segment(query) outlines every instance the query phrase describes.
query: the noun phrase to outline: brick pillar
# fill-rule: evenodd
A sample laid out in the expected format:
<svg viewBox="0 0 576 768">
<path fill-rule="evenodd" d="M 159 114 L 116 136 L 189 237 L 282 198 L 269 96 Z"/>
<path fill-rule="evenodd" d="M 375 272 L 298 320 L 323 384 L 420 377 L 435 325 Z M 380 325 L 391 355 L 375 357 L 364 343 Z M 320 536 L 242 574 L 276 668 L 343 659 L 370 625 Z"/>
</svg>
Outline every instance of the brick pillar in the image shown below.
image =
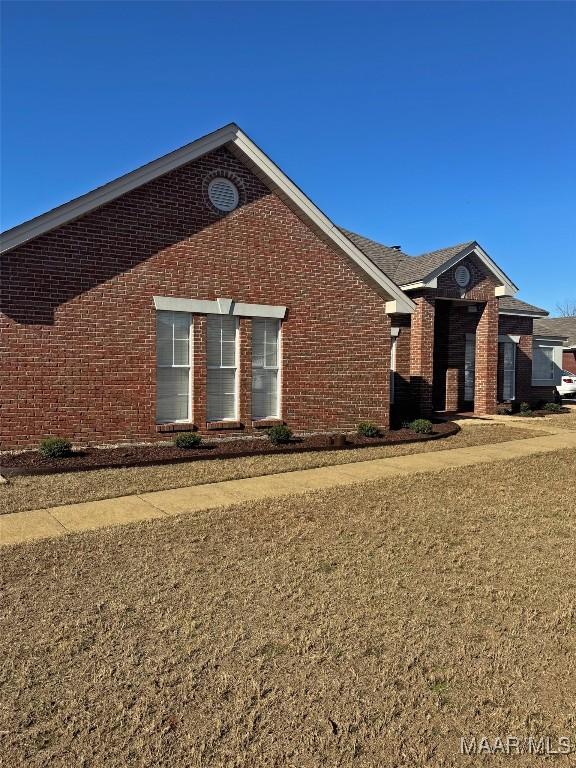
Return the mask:
<svg viewBox="0 0 576 768">
<path fill-rule="evenodd" d="M 492 297 L 485 304 L 476 329 L 475 368 L 475 389 L 474 412 L 478 414 L 490 414 L 495 412 L 497 401 L 498 332 L 498 301 L 496 297 Z"/>
<path fill-rule="evenodd" d="M 192 415 L 193 423 L 201 430 L 206 429 L 206 383 L 207 379 L 206 366 L 206 316 L 202 315 L 195 315 L 193 319 L 193 359 L 192 406 Z"/>
<path fill-rule="evenodd" d="M 410 376 L 412 400 L 416 410 L 423 415 L 430 415 L 433 409 L 432 400 L 433 371 L 434 331 L 435 301 L 433 297 L 423 296 L 414 299 L 416 309 L 412 316 L 410 351 Z"/>
<path fill-rule="evenodd" d="M 252 352 L 251 348 L 252 330 L 252 321 L 248 318 L 240 318 L 239 325 L 240 348 L 239 361 L 239 421 L 244 424 L 247 429 L 251 429 L 252 425 L 251 407 L 252 397 Z"/>
</svg>

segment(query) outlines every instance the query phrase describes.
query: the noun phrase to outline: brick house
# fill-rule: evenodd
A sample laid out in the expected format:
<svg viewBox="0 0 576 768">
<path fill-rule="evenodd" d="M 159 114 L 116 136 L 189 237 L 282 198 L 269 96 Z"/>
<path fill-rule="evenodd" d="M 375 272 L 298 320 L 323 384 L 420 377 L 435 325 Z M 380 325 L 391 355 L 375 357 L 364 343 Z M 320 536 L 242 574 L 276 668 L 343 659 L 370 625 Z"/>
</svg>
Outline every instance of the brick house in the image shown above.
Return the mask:
<svg viewBox="0 0 576 768">
<path fill-rule="evenodd" d="M 548 313 L 513 298 L 517 288 L 475 241 L 414 257 L 335 226 L 236 125 L 231 124 L 83 196 L 4 233 L 0 261 L 0 448 L 28 447 L 47 434 L 65 435 L 80 444 L 166 438 L 166 433 L 193 428 L 216 435 L 250 431 L 283 421 L 295 430 L 352 430 L 360 420 L 371 420 L 386 428 L 405 414 L 464 409 L 492 413 L 499 400 L 552 398 L 555 376 L 541 362 L 542 352 L 535 347 L 533 371 L 533 320 Z"/>
<path fill-rule="evenodd" d="M 562 350 L 562 369 L 571 373 L 576 374 L 576 316 L 564 317 L 540 319 L 534 322 L 534 334 L 543 338 L 559 338 L 563 339 Z"/>
</svg>

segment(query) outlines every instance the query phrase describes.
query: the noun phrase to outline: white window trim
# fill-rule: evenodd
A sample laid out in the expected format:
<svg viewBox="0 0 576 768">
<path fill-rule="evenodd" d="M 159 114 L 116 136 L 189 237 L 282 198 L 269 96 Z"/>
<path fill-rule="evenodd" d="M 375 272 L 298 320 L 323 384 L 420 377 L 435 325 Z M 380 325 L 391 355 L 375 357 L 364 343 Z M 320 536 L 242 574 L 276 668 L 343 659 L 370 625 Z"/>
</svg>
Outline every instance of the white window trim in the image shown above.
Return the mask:
<svg viewBox="0 0 576 768">
<path fill-rule="evenodd" d="M 240 345 L 239 322 L 236 317 L 235 332 L 235 366 L 208 366 L 207 351 L 206 349 L 206 372 L 209 370 L 221 370 L 223 369 L 236 371 L 234 392 L 235 390 L 234 416 L 215 420 L 208 419 L 208 413 L 206 413 L 206 423 L 235 422 L 239 421 L 240 380 Z M 208 407 L 208 377 L 206 374 L 206 390 L 205 394 L 206 398 L 206 410 Z"/>
<path fill-rule="evenodd" d="M 395 380 L 396 374 L 397 341 L 398 337 L 398 333 L 392 333 L 391 338 L 390 368 L 390 389 L 389 400 L 391 405 L 395 405 L 396 384 Z M 400 329 L 392 329 L 397 331 Z"/>
<path fill-rule="evenodd" d="M 282 419 L 282 405 L 283 407 L 282 396 L 283 366 L 283 323 L 279 322 L 278 332 L 277 355 L 277 366 L 273 368 L 269 366 L 264 365 L 260 367 L 264 370 L 276 370 L 277 372 L 276 416 L 264 417 L 261 419 L 256 419 L 252 416 L 252 420 L 256 422 L 260 420 L 265 421 L 268 419 Z M 252 370 L 255 369 L 251 361 Z M 252 400 L 252 393 L 251 395 L 251 402 Z"/>
<path fill-rule="evenodd" d="M 531 382 L 532 386 L 542 386 L 546 387 L 559 385 L 561 383 L 562 369 L 563 341 L 558 339 L 533 336 L 533 343 L 532 376 Z M 548 348 L 552 348 L 553 376 L 548 379 L 539 379 L 534 377 L 534 351 L 537 347 Z"/>
<path fill-rule="evenodd" d="M 284 319 L 287 310 L 286 306 L 243 303 L 227 298 L 219 298 L 215 300 L 208 300 L 185 298 L 154 296 L 153 299 L 156 310 L 181 311 L 197 314 L 214 314 L 269 318 Z"/>
<path fill-rule="evenodd" d="M 188 314 L 189 326 L 189 365 L 158 365 L 157 358 L 156 363 L 155 371 L 159 368 L 189 368 L 188 393 L 188 417 L 185 419 L 169 419 L 161 420 L 157 418 L 157 401 L 155 405 L 156 410 L 155 415 L 155 424 L 168 424 L 177 423 L 182 424 L 186 423 L 193 424 L 193 399 L 192 395 L 193 381 L 193 363 L 194 359 L 193 334 L 193 316 L 189 313 L 184 314 Z M 155 343 L 157 346 L 157 333 L 155 329 Z M 156 398 L 157 396 L 157 387 L 156 389 Z M 157 347 L 155 350 L 157 355 Z"/>
</svg>

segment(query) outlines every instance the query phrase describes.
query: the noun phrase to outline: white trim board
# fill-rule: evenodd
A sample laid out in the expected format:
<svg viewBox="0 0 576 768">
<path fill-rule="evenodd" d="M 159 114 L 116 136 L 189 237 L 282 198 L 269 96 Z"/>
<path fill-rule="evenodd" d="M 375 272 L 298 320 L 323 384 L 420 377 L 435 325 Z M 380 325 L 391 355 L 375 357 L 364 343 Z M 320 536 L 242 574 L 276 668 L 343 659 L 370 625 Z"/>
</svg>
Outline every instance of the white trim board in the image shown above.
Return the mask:
<svg viewBox="0 0 576 768">
<path fill-rule="evenodd" d="M 322 233 L 368 277 L 370 281 L 386 295 L 386 313 L 411 313 L 416 309 L 412 300 L 333 224 L 324 214 L 234 122 L 230 124 L 82 196 L 5 232 L 1 239 L 1 252 L 8 251 L 36 237 L 77 218 L 156 178 L 224 145 L 255 169 L 271 188 L 275 189 L 303 215 L 309 223 Z"/>
<path fill-rule="evenodd" d="M 284 319 L 287 307 L 283 306 L 254 304 L 235 302 L 231 299 L 219 298 L 215 300 L 208 300 L 172 297 L 153 296 L 155 310 L 176 311 L 198 314 L 211 314 L 269 318 Z"/>
</svg>

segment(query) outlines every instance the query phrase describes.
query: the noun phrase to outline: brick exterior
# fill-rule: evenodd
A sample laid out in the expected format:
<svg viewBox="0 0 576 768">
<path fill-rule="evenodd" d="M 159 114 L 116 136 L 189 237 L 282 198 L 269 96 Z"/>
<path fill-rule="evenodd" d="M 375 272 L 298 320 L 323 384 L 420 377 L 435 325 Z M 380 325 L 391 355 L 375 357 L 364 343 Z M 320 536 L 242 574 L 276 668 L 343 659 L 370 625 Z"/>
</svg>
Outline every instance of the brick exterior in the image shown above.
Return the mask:
<svg viewBox="0 0 576 768">
<path fill-rule="evenodd" d="M 366 418 L 387 428 L 389 419 L 389 386 L 390 322 L 383 299 L 335 249 L 322 240 L 226 148 L 218 149 L 2 256 L 0 424 L 0 445 L 3 449 L 31 445 L 47 434 L 66 435 L 79 444 L 162 438 L 155 425 L 155 328 L 154 295 L 211 299 L 229 297 L 242 302 L 286 305 L 289 311 L 283 324 L 282 417 L 293 429 L 350 429 Z M 206 427 L 205 317 L 194 316 L 193 421 L 203 431 Z M 206 199 L 207 180 L 218 174 L 231 175 L 240 189 L 241 205 L 225 217 L 211 208 Z M 251 386 L 250 319 L 241 319 L 240 420 L 245 429 L 251 429 L 250 398 Z"/>
<path fill-rule="evenodd" d="M 519 335 L 516 388 L 518 400 L 552 399 L 552 388 L 531 388 L 532 319 L 499 315 L 494 290 L 497 282 L 474 255 L 463 262 L 471 272 L 471 283 L 463 292 L 454 281 L 456 265 L 438 278 L 436 288 L 409 292 L 417 307 L 414 315 L 387 316 L 384 297 L 332 245 L 325 241 L 224 146 L 0 257 L 0 449 L 30 446 L 49 433 L 65 436 L 80 444 L 163 439 L 172 432 L 193 427 L 213 435 L 262 427 L 251 420 L 251 319 L 240 317 L 239 423 L 206 424 L 206 316 L 194 315 L 192 333 L 192 409 L 190 425 L 156 425 L 155 295 L 203 299 L 228 298 L 247 303 L 284 305 L 289 309 L 282 325 L 281 418 L 294 430 L 348 430 L 362 420 L 372 420 L 385 429 L 389 424 L 390 325 L 397 326 L 394 425 L 408 415 L 430 415 L 434 409 L 456 410 L 473 406 L 464 399 L 464 361 L 466 334 L 476 334 L 476 384 L 474 408 L 481 413 L 492 413 L 503 390 L 498 375 L 498 333 Z M 214 209 L 207 198 L 207 183 L 216 175 L 230 176 L 240 190 L 240 207 L 226 216 Z"/>
<path fill-rule="evenodd" d="M 565 350 L 563 353 L 563 369 L 572 373 L 576 374 L 576 350 Z"/>
</svg>

